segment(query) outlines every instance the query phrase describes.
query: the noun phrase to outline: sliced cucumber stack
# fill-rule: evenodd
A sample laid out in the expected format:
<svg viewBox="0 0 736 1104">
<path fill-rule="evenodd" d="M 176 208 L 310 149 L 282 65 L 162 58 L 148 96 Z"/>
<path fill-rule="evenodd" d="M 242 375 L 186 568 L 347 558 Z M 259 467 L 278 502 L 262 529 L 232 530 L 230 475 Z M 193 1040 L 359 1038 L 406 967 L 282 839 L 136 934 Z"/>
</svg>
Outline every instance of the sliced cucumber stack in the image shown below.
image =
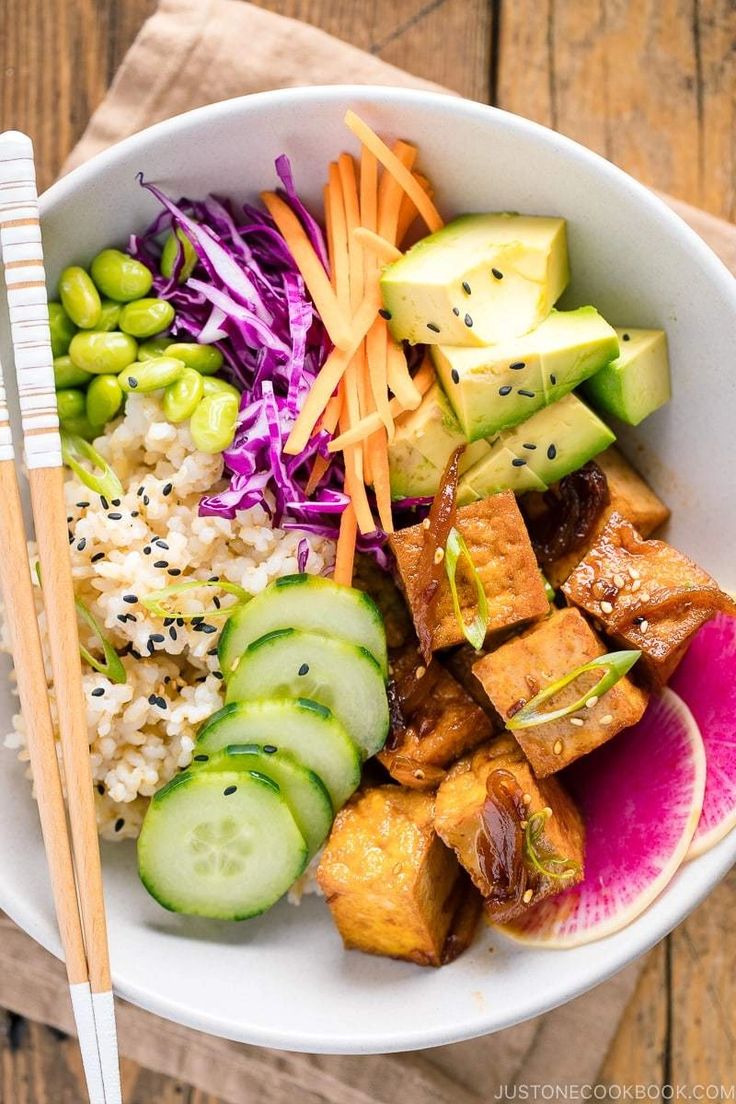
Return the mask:
<svg viewBox="0 0 736 1104">
<path fill-rule="evenodd" d="M 228 683 L 226 699 L 228 703 L 268 698 L 282 699 L 307 697 L 330 709 L 345 728 L 365 759 L 373 755 L 383 747 L 388 732 L 389 718 L 385 680 L 379 663 L 366 648 L 324 634 L 287 628 L 274 631 L 248 645 Z"/>
<path fill-rule="evenodd" d="M 230 745 L 253 743 L 277 747 L 281 751 L 288 751 L 306 767 L 318 775 L 329 792 L 335 813 L 345 803 L 360 783 L 361 760 L 356 747 L 343 726 L 326 706 L 310 700 L 269 699 L 260 701 L 235 702 L 225 706 L 207 720 L 198 733 L 194 755 L 195 765 L 202 755 L 210 757 Z"/>
<path fill-rule="evenodd" d="M 255 771 L 197 771 L 182 772 L 155 795 L 146 813 L 138 843 L 139 876 L 149 892 L 164 907 L 174 912 L 220 919 L 243 920 L 262 913 L 278 901 L 303 871 L 308 861 L 308 846 L 277 783 Z"/>
<path fill-rule="evenodd" d="M 332 805 L 327 789 L 317 774 L 301 764 L 288 752 L 279 750 L 273 745 L 242 744 L 227 747 L 203 761 L 198 754 L 195 766 L 197 770 L 219 774 L 232 772 L 257 774 L 276 783 L 293 816 L 299 830 L 307 843 L 308 858 L 312 858 L 323 844 L 331 828 L 333 817 Z"/>
<path fill-rule="evenodd" d="M 249 645 L 274 630 L 290 628 L 326 634 L 366 648 L 375 658 L 384 676 L 388 673 L 386 642 L 383 620 L 377 606 L 367 594 L 350 587 L 342 586 L 320 576 L 297 574 L 278 579 L 236 612 L 223 628 L 218 648 L 218 655 L 222 672 L 228 678 Z"/>
</svg>

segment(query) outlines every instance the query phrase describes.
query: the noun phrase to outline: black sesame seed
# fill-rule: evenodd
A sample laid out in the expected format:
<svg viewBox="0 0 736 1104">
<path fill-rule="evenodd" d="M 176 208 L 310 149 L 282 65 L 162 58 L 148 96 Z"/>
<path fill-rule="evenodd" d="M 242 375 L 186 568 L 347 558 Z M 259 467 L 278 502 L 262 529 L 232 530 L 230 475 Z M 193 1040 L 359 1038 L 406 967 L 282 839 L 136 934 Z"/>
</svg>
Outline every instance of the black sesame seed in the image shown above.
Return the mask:
<svg viewBox="0 0 736 1104">
<path fill-rule="evenodd" d="M 152 551 L 151 547 L 150 546 L 146 546 L 145 548 L 144 546 L 143 553 L 146 555 L 150 555 Z"/>
<path fill-rule="evenodd" d="M 127 654 L 132 655 L 135 659 L 140 660 L 144 658 L 142 654 L 139 652 L 131 645 L 126 653 L 120 653 L 123 654 Z M 153 646 L 149 644 L 149 654 L 152 654 L 153 650 Z"/>
<path fill-rule="evenodd" d="M 185 623 L 185 619 L 181 617 L 178 617 L 176 623 L 178 627 L 184 627 Z"/>
<path fill-rule="evenodd" d="M 166 675 L 163 680 L 165 684 L 167 684 L 171 682 L 171 677 L 170 675 Z"/>
<path fill-rule="evenodd" d="M 298 676 L 305 676 L 309 671 L 309 664 L 303 663 L 298 670 Z"/>
<path fill-rule="evenodd" d="M 171 576 L 178 576 L 181 574 L 181 570 L 177 568 L 173 568 L 168 570 L 168 574 Z"/>
<path fill-rule="evenodd" d="M 556 458 L 557 452 L 556 446 L 552 443 L 547 450 L 547 457 L 549 460 L 553 460 Z"/>
<path fill-rule="evenodd" d="M 526 367 L 526 362 L 515 362 L 509 365 L 510 370 L 520 370 Z"/>
<path fill-rule="evenodd" d="M 73 534 L 71 530 L 68 530 L 68 540 L 69 544 L 73 543 L 75 539 L 75 535 Z"/>
<path fill-rule="evenodd" d="M 431 331 L 435 333 L 440 333 L 440 328 L 435 323 L 427 323 L 427 328 Z"/>
<path fill-rule="evenodd" d="M 97 787 L 97 791 L 100 795 L 104 795 L 105 791 L 105 787 L 102 783 L 98 783 L 96 789 Z"/>
<path fill-rule="evenodd" d="M 116 498 L 111 500 L 111 504 L 116 507 L 121 505 L 121 500 L 118 498 Z"/>
<path fill-rule="evenodd" d="M 214 596 L 213 599 L 213 603 L 215 607 L 218 611 L 221 607 L 221 601 L 218 596 Z"/>
<path fill-rule="evenodd" d="M 138 379 L 132 376 L 128 376 L 127 381 L 129 387 L 134 390 L 138 387 Z"/>
<path fill-rule="evenodd" d="M 162 496 L 168 496 L 172 492 L 173 488 L 173 484 L 169 482 L 169 483 L 165 484 L 162 490 Z"/>
<path fill-rule="evenodd" d="M 150 634 L 149 639 L 155 643 L 163 643 L 165 639 L 164 635 L 159 633 Z"/>
<path fill-rule="evenodd" d="M 66 519 L 67 523 L 69 524 L 73 522 L 73 516 L 69 515 Z"/>
<path fill-rule="evenodd" d="M 150 656 L 153 654 L 155 650 L 155 646 L 152 640 L 149 639 L 147 643 L 147 650 Z"/>
<path fill-rule="evenodd" d="M 198 762 L 206 762 L 209 760 L 209 756 L 205 754 L 198 754 L 193 756 L 193 761 Z"/>
<path fill-rule="evenodd" d="M 460 379 L 457 369 L 452 369 L 451 376 L 453 383 L 458 384 Z"/>
<path fill-rule="evenodd" d="M 557 381 L 556 377 L 553 373 L 551 376 L 550 374 L 550 382 L 552 385 L 556 385 Z"/>
<path fill-rule="evenodd" d="M 272 754 L 276 753 L 278 749 L 275 745 L 268 744 L 263 746 L 263 751 L 267 754 Z"/>
<path fill-rule="evenodd" d="M 90 506 L 90 503 L 86 501 L 81 501 L 76 503 L 76 507 L 81 509 L 86 508 Z"/>
<path fill-rule="evenodd" d="M 219 582 L 219 576 L 214 575 L 216 576 L 212 576 L 207 580 L 211 583 L 215 583 Z"/>
<path fill-rule="evenodd" d="M 513 388 L 509 385 L 505 385 L 501 387 L 500 386 L 498 394 L 502 396 L 506 396 L 510 394 Z"/>
<path fill-rule="evenodd" d="M 98 562 L 105 557 L 105 552 L 98 552 L 93 555 L 90 560 L 91 563 L 95 563 Z"/>
<path fill-rule="evenodd" d="M 459 308 L 455 307 L 452 308 L 452 313 L 457 317 L 459 317 L 460 313 L 460 312 Z"/>
<path fill-rule="evenodd" d="M 207 623 L 199 626 L 200 631 L 201 631 L 208 635 L 217 632 L 217 626 Z"/>
<path fill-rule="evenodd" d="M 123 601 L 130 604 L 135 604 L 139 600 L 135 594 L 124 594 L 123 597 Z"/>
<path fill-rule="evenodd" d="M 211 649 L 206 653 L 209 656 L 216 656 L 218 653 L 218 649 L 219 648 L 215 647 Z"/>
<path fill-rule="evenodd" d="M 169 564 L 169 561 L 163 560 L 156 560 L 153 565 L 156 568 L 168 568 Z"/>
<path fill-rule="evenodd" d="M 158 696 L 155 703 L 159 708 L 163 710 L 167 709 L 167 702 L 162 696 Z"/>
<path fill-rule="evenodd" d="M 87 543 L 86 538 L 82 538 L 78 543 L 77 546 L 77 550 L 81 552 L 85 549 Z"/>
<path fill-rule="evenodd" d="M 137 620 L 136 616 L 130 613 L 126 615 L 129 622 L 136 622 Z"/>
<path fill-rule="evenodd" d="M 131 518 L 137 518 L 139 515 L 139 511 L 135 510 L 131 512 Z"/>
<path fill-rule="evenodd" d="M 469 314 L 465 314 L 464 319 L 464 323 L 468 328 L 472 328 L 473 324 L 473 319 Z"/>
<path fill-rule="evenodd" d="M 115 832 L 120 832 L 124 826 L 125 822 L 124 818 L 121 817 L 116 820 L 114 827 Z"/>
<path fill-rule="evenodd" d="M 524 389 L 519 389 L 517 393 L 522 396 L 531 398 L 535 398 L 535 393 L 531 391 Z"/>
<path fill-rule="evenodd" d="M 109 519 L 114 521 L 121 520 L 123 515 L 119 512 L 115 511 L 116 512 L 111 512 L 107 515 Z"/>
<path fill-rule="evenodd" d="M 118 613 L 117 618 L 121 623 L 126 623 L 128 619 L 128 615 L 126 614 L 119 614 Z"/>
<path fill-rule="evenodd" d="M 156 694 L 153 694 L 149 695 L 148 700 L 149 704 L 154 705 L 157 703 L 157 696 Z"/>
<path fill-rule="evenodd" d="M 144 492 L 144 488 L 141 484 L 138 489 L 136 493 L 139 498 Z"/>
<path fill-rule="evenodd" d="M 223 792 L 224 796 L 229 796 L 236 792 L 238 786 L 229 786 L 225 788 Z"/>
<path fill-rule="evenodd" d="M 213 671 L 212 674 L 216 679 L 221 680 L 224 678 L 222 672 L 218 671 Z"/>
<path fill-rule="evenodd" d="M 104 495 L 100 495 L 100 501 L 102 506 L 104 510 L 109 510 L 109 503 Z"/>
<path fill-rule="evenodd" d="M 166 617 L 163 621 L 163 627 L 167 628 L 171 625 L 173 625 L 175 621 L 175 617 Z"/>
<path fill-rule="evenodd" d="M 495 279 L 499 280 L 503 280 L 503 273 L 496 268 L 492 268 L 491 271 Z"/>
<path fill-rule="evenodd" d="M 177 640 L 177 634 L 176 629 L 172 626 L 171 626 L 168 631 L 169 631 L 169 635 L 172 640 L 175 641 Z"/>
<path fill-rule="evenodd" d="M 524 458 L 512 458 L 512 466 L 519 467 L 525 466 L 527 462 Z"/>
<path fill-rule="evenodd" d="M 163 539 L 157 538 L 152 542 L 159 547 L 165 550 L 169 551 L 169 546 Z"/>
<path fill-rule="evenodd" d="M 203 623 L 204 619 L 204 615 L 198 615 L 192 618 L 192 625 L 197 627 Z"/>
<path fill-rule="evenodd" d="M 105 691 L 103 687 L 98 687 L 91 691 L 91 696 L 96 697 L 100 697 L 104 695 Z"/>
<path fill-rule="evenodd" d="M 387 321 L 391 320 L 392 316 L 390 312 L 384 308 L 380 308 L 378 312 L 379 316 Z"/>
<path fill-rule="evenodd" d="M 146 495 L 144 495 L 142 499 L 143 504 L 147 507 L 150 503 L 150 498 Z"/>
<path fill-rule="evenodd" d="M 536 450 L 537 446 L 536 444 L 530 443 L 524 443 L 522 447 L 526 449 L 531 451 Z"/>
<path fill-rule="evenodd" d="M 462 287 L 467 295 L 472 295 L 472 290 L 469 283 L 466 281 L 462 281 Z"/>
<path fill-rule="evenodd" d="M 623 342 L 624 341 L 628 342 L 630 340 L 630 336 L 627 332 L 622 335 Z"/>
</svg>

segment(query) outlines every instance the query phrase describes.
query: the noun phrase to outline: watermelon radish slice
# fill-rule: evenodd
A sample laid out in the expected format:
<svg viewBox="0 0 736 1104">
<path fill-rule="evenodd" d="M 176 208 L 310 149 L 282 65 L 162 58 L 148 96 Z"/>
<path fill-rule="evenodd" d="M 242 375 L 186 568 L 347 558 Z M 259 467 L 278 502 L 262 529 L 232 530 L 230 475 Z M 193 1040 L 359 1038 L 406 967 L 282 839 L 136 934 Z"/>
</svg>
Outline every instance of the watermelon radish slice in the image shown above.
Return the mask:
<svg viewBox="0 0 736 1104">
<path fill-rule="evenodd" d="M 736 618 L 719 615 L 698 632 L 671 682 L 672 687 L 688 705 L 699 725 L 705 746 L 707 773 L 703 812 L 687 856 L 688 859 L 699 856 L 719 842 L 736 824 Z"/>
<path fill-rule="evenodd" d="M 703 742 L 692 714 L 682 700 L 668 689 L 652 699 L 641 721 L 581 760 L 564 773 L 564 781 L 579 804 L 587 827 L 584 882 L 544 901 L 501 929 L 518 941 L 563 949 L 591 942 L 621 930 L 642 913 L 665 888 L 685 858 L 701 814 L 705 784 L 706 766 Z"/>
</svg>

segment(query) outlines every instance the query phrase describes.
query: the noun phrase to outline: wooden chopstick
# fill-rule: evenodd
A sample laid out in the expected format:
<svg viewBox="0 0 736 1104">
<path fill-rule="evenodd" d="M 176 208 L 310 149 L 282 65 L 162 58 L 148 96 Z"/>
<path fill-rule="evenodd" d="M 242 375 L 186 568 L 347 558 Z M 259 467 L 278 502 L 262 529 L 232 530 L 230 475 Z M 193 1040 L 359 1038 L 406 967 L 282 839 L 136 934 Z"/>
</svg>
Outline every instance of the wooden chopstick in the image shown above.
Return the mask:
<svg viewBox="0 0 736 1104">
<path fill-rule="evenodd" d="M 95 1034 L 105 1104 L 118 1104 L 121 1098 L 116 1033 L 101 868 L 88 741 L 77 624 L 63 492 L 63 471 L 50 339 L 47 300 L 32 145 L 28 137 L 15 131 L 0 135 L 0 236 L 25 453 L 39 554 L 62 751 L 76 889 L 70 896 L 67 886 L 57 904 L 64 917 L 79 907 L 93 1014 L 91 1026 Z M 25 549 L 25 535 L 22 529 L 8 534 Z M 13 606 L 17 599 L 11 586 L 5 597 Z M 37 685 L 27 705 L 34 710 L 38 691 Z M 39 758 L 46 755 L 44 745 L 39 743 Z M 49 852 L 49 863 L 56 862 L 55 852 Z M 18 667 L 27 661 L 23 651 Z M 33 647 L 32 637 L 23 641 Z"/>
</svg>

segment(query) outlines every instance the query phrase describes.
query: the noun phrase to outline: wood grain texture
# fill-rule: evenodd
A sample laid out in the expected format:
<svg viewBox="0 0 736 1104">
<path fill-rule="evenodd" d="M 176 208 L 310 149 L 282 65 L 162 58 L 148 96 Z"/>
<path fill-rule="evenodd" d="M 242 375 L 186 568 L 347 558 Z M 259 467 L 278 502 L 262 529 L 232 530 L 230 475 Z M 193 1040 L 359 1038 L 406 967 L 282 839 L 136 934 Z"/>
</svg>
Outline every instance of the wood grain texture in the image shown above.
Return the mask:
<svg viewBox="0 0 736 1104">
<path fill-rule="evenodd" d="M 464 94 L 537 119 L 591 146 L 646 182 L 726 218 L 736 219 L 736 5 L 730 0 L 404 0 L 257 0 L 261 7 L 310 22 L 412 72 L 442 82 Z M 601 1074 L 602 1083 L 730 1082 L 733 1075 L 735 954 L 732 917 L 736 911 L 736 875 L 732 875 L 671 938 L 650 954 L 644 974 Z M 28 129 L 36 144 L 41 188 L 49 183 L 105 91 L 122 55 L 156 0 L 0 0 L 0 126 Z M 41 1028 L 29 1027 L 14 1052 L 0 1020 L 0 1100 L 5 1104 L 77 1104 L 82 1098 L 69 1075 L 69 1047 Z M 215 1099 L 124 1062 L 126 1100 L 219 1104 Z"/>
</svg>

